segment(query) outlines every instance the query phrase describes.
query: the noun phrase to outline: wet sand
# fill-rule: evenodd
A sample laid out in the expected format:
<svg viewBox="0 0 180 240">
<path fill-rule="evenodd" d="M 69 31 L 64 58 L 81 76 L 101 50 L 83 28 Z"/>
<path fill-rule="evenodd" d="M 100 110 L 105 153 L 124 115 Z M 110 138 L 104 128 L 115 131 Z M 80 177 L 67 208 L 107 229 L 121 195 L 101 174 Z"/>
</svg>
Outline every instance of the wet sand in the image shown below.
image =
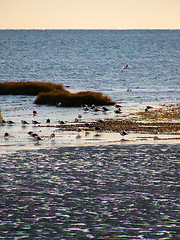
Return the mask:
<svg viewBox="0 0 180 240">
<path fill-rule="evenodd" d="M 0 233 L 0 239 L 75 239 L 79 240 L 84 239 L 159 239 L 165 240 L 179 239 L 180 235 L 179 222 L 179 162 L 180 154 L 179 145 L 172 145 L 158 144 L 154 145 L 142 144 L 140 145 L 123 145 L 91 146 L 65 147 L 24 151 L 18 151 L 15 153 L 1 156 L 1 168 Z"/>
</svg>

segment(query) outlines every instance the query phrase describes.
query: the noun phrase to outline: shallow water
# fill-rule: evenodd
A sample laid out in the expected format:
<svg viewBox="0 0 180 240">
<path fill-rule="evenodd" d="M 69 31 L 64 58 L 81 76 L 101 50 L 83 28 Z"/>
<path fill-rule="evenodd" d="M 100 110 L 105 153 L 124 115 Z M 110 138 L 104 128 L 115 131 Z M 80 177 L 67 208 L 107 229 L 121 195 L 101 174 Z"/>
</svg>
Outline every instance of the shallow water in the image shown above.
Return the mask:
<svg viewBox="0 0 180 240">
<path fill-rule="evenodd" d="M 22 150 L 15 153 L 1 155 L 0 167 L 1 171 L 0 177 L 1 181 L 0 192 L 1 190 L 0 207 L 0 239 L 122 239 L 176 239 L 180 238 L 179 225 L 179 165 L 180 154 L 179 145 L 162 145 L 119 145 L 79 147 L 65 147 L 46 149 L 35 151 L 30 150 L 26 151 Z"/>
<path fill-rule="evenodd" d="M 0 146 L 17 146 L 17 147 L 29 145 L 33 146 L 34 142 L 27 135 L 27 131 L 37 131 L 37 133 L 48 138 L 55 128 L 48 128 L 38 129 L 33 126 L 31 122 L 33 119 L 39 121 L 44 125 L 47 118 L 51 118 L 51 125 L 57 125 L 58 120 L 73 122 L 79 113 L 82 115 L 82 121 L 93 121 L 100 118 L 126 118 L 133 112 L 144 109 L 148 105 L 156 107 L 162 104 L 175 104 L 180 102 L 180 48 L 180 31 L 139 31 L 137 30 L 131 31 L 43 31 L 30 31 L 0 31 L 0 46 L 1 50 L 0 69 L 0 82 L 19 81 L 38 81 L 59 83 L 63 83 L 72 92 L 76 92 L 84 90 L 100 91 L 108 95 L 122 106 L 123 113 L 118 116 L 114 112 L 114 107 L 110 107 L 110 111 L 106 114 L 100 112 L 95 114 L 91 112 L 84 113 L 81 108 L 61 108 L 45 106 L 38 106 L 33 104 L 35 97 L 23 96 L 0 96 L 0 107 L 2 111 L 2 115 L 5 120 L 14 120 L 15 126 L 0 126 Z M 65 135 L 63 140 L 58 133 L 57 140 L 62 144 L 69 144 L 69 135 Z M 25 120 L 30 123 L 25 129 L 21 126 L 21 120 Z M 8 132 L 11 136 L 7 142 L 3 137 L 5 132 Z M 132 68 L 122 71 L 122 67 L 128 63 Z M 34 108 L 39 113 L 34 118 L 32 114 Z M 52 145 L 45 140 L 45 144 Z M 126 89 L 132 89 L 129 93 Z"/>
</svg>

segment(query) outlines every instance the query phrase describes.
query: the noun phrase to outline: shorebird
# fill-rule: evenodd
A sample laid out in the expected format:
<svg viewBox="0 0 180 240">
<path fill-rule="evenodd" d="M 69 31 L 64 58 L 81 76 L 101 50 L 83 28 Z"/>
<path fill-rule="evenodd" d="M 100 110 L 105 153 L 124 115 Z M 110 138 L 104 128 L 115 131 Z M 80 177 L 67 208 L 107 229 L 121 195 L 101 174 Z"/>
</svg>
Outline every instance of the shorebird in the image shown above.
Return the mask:
<svg viewBox="0 0 180 240">
<path fill-rule="evenodd" d="M 54 139 L 55 138 L 55 134 L 53 132 L 50 136 L 51 139 Z"/>
<path fill-rule="evenodd" d="M 27 133 L 31 136 L 34 134 L 32 133 L 34 132 L 30 131 Z"/>
<path fill-rule="evenodd" d="M 127 65 L 123 66 L 123 69 L 129 69 L 130 67 L 130 65 Z"/>
<path fill-rule="evenodd" d="M 158 134 L 158 131 L 157 130 L 153 130 L 153 134 Z"/>
<path fill-rule="evenodd" d="M 60 124 L 65 124 L 65 122 L 60 120 L 57 122 Z"/>
<path fill-rule="evenodd" d="M 82 117 L 82 115 L 80 114 L 78 114 L 78 118 L 81 119 Z"/>
<path fill-rule="evenodd" d="M 36 116 L 37 115 L 37 111 L 35 110 L 33 110 L 33 116 Z"/>
<path fill-rule="evenodd" d="M 48 124 L 51 122 L 49 118 L 46 120 L 47 125 Z"/>
<path fill-rule="evenodd" d="M 34 139 L 38 142 L 42 140 L 42 138 L 37 135 L 37 137 L 35 134 Z"/>
<path fill-rule="evenodd" d="M 32 124 L 37 125 L 35 124 L 39 124 L 41 123 L 35 120 L 32 120 Z"/>
<path fill-rule="evenodd" d="M 0 125 L 4 125 L 6 122 L 4 119 L 0 119 Z"/>
<path fill-rule="evenodd" d="M 8 125 L 12 125 L 16 123 L 15 122 L 11 120 L 8 120 L 7 123 Z"/>
<path fill-rule="evenodd" d="M 122 109 L 120 108 L 117 109 L 113 111 L 117 114 L 118 114 L 122 113 Z"/>
<path fill-rule="evenodd" d="M 81 128 L 77 127 L 76 130 L 77 132 L 81 132 L 83 130 Z"/>
<path fill-rule="evenodd" d="M 21 122 L 24 126 L 25 125 L 29 124 L 27 121 L 23 120 L 21 120 Z"/>
<path fill-rule="evenodd" d="M 124 131 L 120 131 L 120 135 L 123 137 L 128 134 Z"/>
<path fill-rule="evenodd" d="M 7 139 L 8 139 L 9 135 L 10 134 L 6 132 L 4 135 L 4 138 Z"/>
<path fill-rule="evenodd" d="M 105 112 L 109 111 L 109 109 L 107 107 L 103 106 L 102 111 Z"/>
</svg>

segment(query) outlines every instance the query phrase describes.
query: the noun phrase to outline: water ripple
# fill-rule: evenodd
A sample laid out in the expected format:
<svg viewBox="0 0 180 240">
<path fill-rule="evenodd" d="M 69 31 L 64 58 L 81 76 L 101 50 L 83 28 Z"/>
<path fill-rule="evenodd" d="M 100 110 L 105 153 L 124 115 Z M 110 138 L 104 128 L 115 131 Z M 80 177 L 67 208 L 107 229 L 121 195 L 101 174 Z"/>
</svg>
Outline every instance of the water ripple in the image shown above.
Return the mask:
<svg viewBox="0 0 180 240">
<path fill-rule="evenodd" d="M 0 205 L 0 239 L 178 239 L 179 235 L 178 220 L 179 222 L 179 160 L 180 154 L 179 145 L 138 145 L 127 146 L 66 147 L 47 150 L 29 151 L 20 151 L 7 155 L 2 155 L 0 165 L 0 178 L 1 182 L 0 189 L 1 196 Z"/>
</svg>

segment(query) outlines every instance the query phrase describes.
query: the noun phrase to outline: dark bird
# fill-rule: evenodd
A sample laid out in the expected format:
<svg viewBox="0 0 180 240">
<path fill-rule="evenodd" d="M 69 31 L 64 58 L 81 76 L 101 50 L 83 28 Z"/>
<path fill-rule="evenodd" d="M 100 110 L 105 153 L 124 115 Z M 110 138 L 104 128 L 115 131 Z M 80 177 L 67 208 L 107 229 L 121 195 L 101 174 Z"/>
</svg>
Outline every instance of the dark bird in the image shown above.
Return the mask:
<svg viewBox="0 0 180 240">
<path fill-rule="evenodd" d="M 54 139 L 55 138 L 55 134 L 53 132 L 50 136 L 51 139 Z"/>
<path fill-rule="evenodd" d="M 51 122 L 50 119 L 47 119 L 46 122 L 47 123 L 49 124 Z"/>
<path fill-rule="evenodd" d="M 113 111 L 117 114 L 118 114 L 122 113 L 122 109 L 120 108 L 117 109 Z"/>
<path fill-rule="evenodd" d="M 124 131 L 120 131 L 120 133 L 122 137 L 128 134 Z"/>
<path fill-rule="evenodd" d="M 34 132 L 30 131 L 27 133 L 31 136 L 34 134 L 32 133 Z"/>
<path fill-rule="evenodd" d="M 29 124 L 27 121 L 23 120 L 21 120 L 21 122 L 24 126 L 25 125 Z"/>
<path fill-rule="evenodd" d="M 10 134 L 6 132 L 4 135 L 4 138 L 7 139 L 8 139 L 9 135 Z"/>
<path fill-rule="evenodd" d="M 102 109 L 103 112 L 106 112 L 110 110 L 108 108 L 104 106 Z"/>
<path fill-rule="evenodd" d="M 33 110 L 33 116 L 36 116 L 37 115 L 37 111 L 35 110 Z"/>
<path fill-rule="evenodd" d="M 9 120 L 8 119 L 7 124 L 11 125 L 15 124 L 15 122 L 11 120 Z"/>
<path fill-rule="evenodd" d="M 42 140 L 42 138 L 37 135 L 38 136 L 34 136 L 34 138 L 37 142 Z"/>
<path fill-rule="evenodd" d="M 34 125 L 39 124 L 41 123 L 35 120 L 32 120 L 32 122 Z"/>
</svg>

